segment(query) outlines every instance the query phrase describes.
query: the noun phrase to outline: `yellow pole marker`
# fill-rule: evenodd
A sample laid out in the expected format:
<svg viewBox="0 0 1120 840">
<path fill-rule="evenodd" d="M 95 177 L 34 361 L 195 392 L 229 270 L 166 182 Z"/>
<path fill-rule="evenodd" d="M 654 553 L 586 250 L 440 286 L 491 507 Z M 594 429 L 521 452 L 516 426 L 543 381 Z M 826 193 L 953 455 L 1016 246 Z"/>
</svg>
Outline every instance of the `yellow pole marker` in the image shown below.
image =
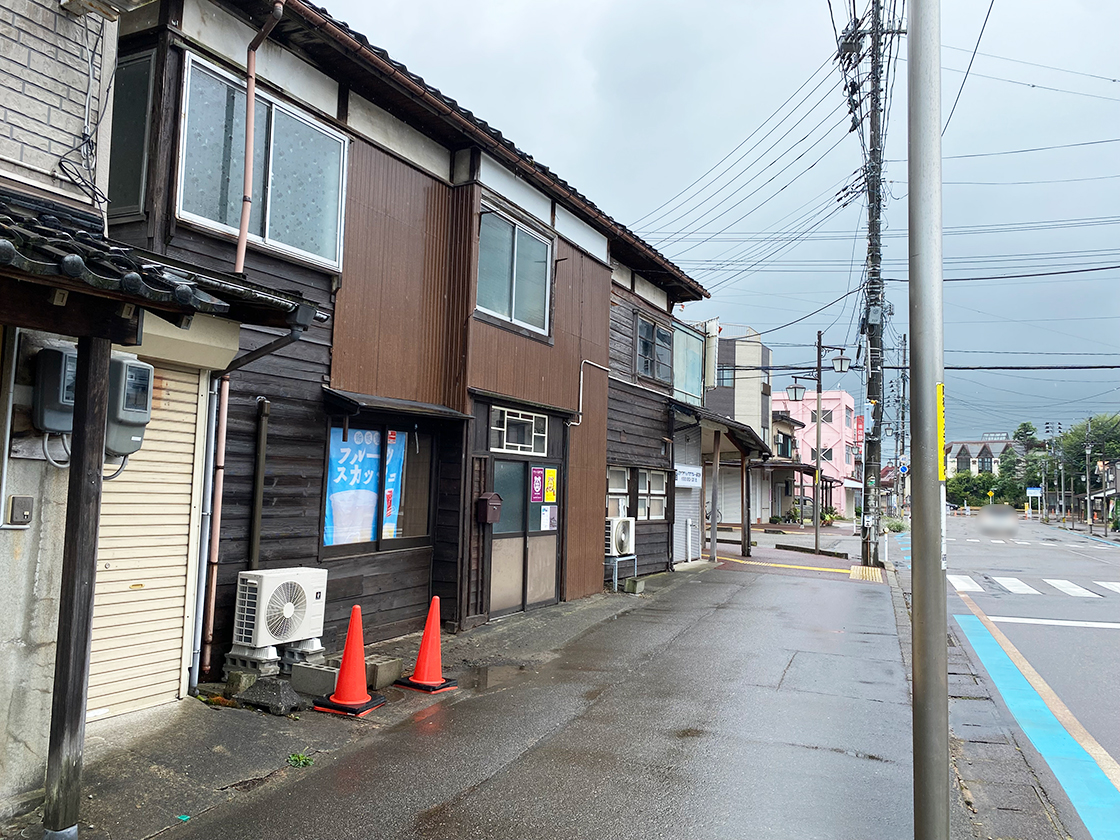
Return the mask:
<svg viewBox="0 0 1120 840">
<path fill-rule="evenodd" d="M 1074 740 L 1092 757 L 1112 784 L 1120 791 L 1120 765 L 1096 740 L 1077 719 L 1045 681 L 990 618 L 982 611 L 968 595 L 957 592 L 959 596 L 985 627 Z"/>
<path fill-rule="evenodd" d="M 937 396 L 937 431 L 938 453 L 938 479 L 941 483 L 946 481 L 945 444 L 945 416 L 944 383 L 939 382 L 936 386 Z"/>
<path fill-rule="evenodd" d="M 830 572 L 846 575 L 850 575 L 850 569 L 840 569 L 786 564 L 772 563 L 719 556 L 719 560 L 747 565 L 751 565 L 813 571 Z"/>
</svg>

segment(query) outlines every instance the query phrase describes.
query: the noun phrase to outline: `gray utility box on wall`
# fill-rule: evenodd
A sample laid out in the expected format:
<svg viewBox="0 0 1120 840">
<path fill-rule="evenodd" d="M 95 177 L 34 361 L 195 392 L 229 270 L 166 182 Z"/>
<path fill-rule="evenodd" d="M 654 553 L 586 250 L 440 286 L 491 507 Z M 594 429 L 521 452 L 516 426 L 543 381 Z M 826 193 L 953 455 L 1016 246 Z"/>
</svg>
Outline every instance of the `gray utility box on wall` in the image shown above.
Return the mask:
<svg viewBox="0 0 1120 840">
<path fill-rule="evenodd" d="M 109 400 L 105 447 L 107 454 L 114 456 L 128 456 L 141 448 L 145 428 L 151 417 L 154 370 L 153 366 L 135 359 L 113 357 L 110 366 Z"/>
</svg>

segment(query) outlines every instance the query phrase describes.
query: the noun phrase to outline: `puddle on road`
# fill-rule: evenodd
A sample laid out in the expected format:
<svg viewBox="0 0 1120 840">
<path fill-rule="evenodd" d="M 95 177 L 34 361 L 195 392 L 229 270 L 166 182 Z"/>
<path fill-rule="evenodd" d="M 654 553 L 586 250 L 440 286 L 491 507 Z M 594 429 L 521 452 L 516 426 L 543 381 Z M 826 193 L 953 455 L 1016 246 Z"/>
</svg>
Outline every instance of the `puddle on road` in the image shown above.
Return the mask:
<svg viewBox="0 0 1120 840">
<path fill-rule="evenodd" d="M 523 664 L 501 664 L 493 665 L 474 666 L 462 672 L 459 681 L 460 686 L 481 691 L 509 684 L 527 677 L 536 673 Z"/>
</svg>

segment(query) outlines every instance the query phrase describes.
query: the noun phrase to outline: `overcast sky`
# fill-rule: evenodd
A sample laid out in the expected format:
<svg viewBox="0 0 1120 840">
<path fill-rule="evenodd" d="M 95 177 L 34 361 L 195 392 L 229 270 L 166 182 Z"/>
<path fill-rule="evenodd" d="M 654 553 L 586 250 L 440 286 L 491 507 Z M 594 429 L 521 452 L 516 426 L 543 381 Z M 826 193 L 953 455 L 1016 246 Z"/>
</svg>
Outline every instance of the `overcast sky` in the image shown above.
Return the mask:
<svg viewBox="0 0 1120 840">
<path fill-rule="evenodd" d="M 859 287 L 866 249 L 865 207 L 858 194 L 845 208 L 830 197 L 855 178 L 863 163 L 860 136 L 852 132 L 835 53 L 835 38 L 828 0 L 693 0 L 689 3 L 625 0 L 493 2 L 327 0 L 329 10 L 559 174 L 619 221 L 631 226 L 712 291 L 712 300 L 676 313 L 687 321 L 712 317 L 765 331 L 777 365 L 811 364 L 816 330 L 824 329 L 826 344 L 856 346 L 859 293 L 795 325 L 774 330 Z M 944 137 L 945 278 L 1029 274 L 1120 265 L 1120 142 L 1094 143 L 1120 138 L 1120 5 L 1112 0 L 996 0 L 968 80 Z M 1120 269 L 1057 276 L 946 284 L 946 364 L 1120 364 Z M 961 440 L 985 431 L 1012 430 L 1020 421 L 1073 423 L 1091 413 L 1120 411 L 1120 371 L 947 372 L 948 436 Z M 906 63 L 902 60 L 888 100 L 884 277 L 906 280 Z M 989 6 L 981 0 L 943 0 L 943 122 L 950 112 Z M 889 281 L 886 294 L 894 309 L 886 340 L 892 349 L 909 329 L 905 283 Z M 825 385 L 860 394 L 860 373 L 825 377 Z M 831 0 L 839 30 L 852 18 L 851 3 Z M 1089 145 L 1018 154 L 985 154 L 1084 143 Z M 901 25 L 902 2 L 884 2 Z M 775 375 L 776 390 L 790 380 Z"/>
</svg>

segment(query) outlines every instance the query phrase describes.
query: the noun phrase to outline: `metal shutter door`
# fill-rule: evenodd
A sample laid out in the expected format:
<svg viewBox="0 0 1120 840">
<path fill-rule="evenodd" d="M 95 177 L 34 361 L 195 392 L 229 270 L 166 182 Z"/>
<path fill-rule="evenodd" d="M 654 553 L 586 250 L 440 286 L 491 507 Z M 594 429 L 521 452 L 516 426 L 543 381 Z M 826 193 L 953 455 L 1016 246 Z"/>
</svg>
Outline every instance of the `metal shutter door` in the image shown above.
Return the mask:
<svg viewBox="0 0 1120 840">
<path fill-rule="evenodd" d="M 199 510 L 204 412 L 199 410 L 205 395 L 198 370 L 155 366 L 152 415 L 141 450 L 131 456 L 123 475 L 104 484 L 99 535 L 87 719 L 99 718 L 175 700 L 185 688 L 193 621 L 199 526 Z"/>
</svg>

